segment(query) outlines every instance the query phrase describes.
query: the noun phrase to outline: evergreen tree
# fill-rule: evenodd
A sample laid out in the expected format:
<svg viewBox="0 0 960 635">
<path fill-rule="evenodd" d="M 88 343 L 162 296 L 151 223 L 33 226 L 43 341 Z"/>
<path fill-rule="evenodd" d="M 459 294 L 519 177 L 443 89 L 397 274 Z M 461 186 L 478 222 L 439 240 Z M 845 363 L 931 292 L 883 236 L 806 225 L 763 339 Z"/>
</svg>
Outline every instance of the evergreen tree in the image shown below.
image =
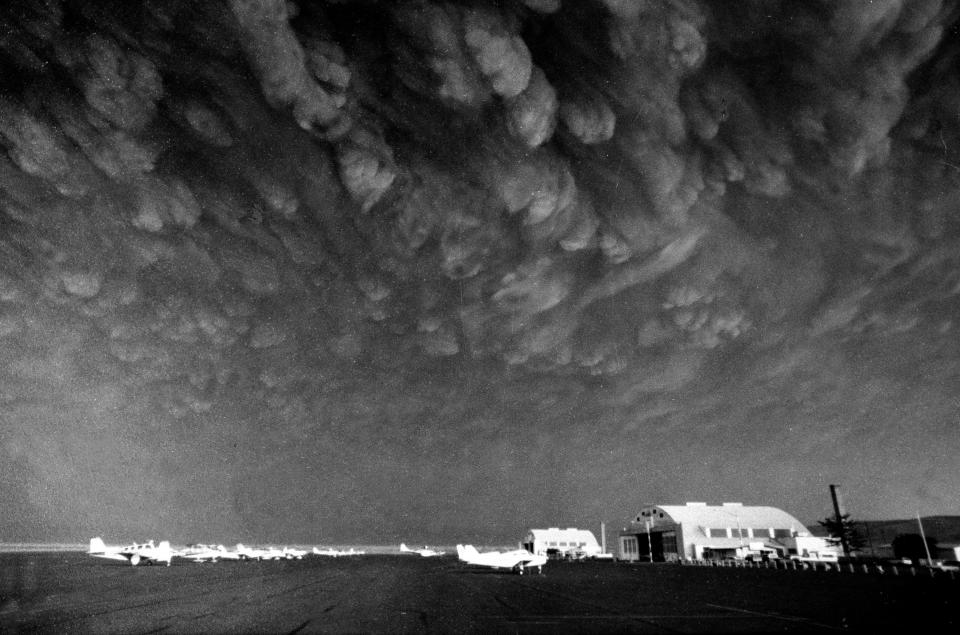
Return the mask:
<svg viewBox="0 0 960 635">
<path fill-rule="evenodd" d="M 833 545 L 842 545 L 846 551 L 846 555 L 862 550 L 866 543 L 865 538 L 857 527 L 855 521 L 851 520 L 849 514 L 844 514 L 838 518 L 833 516 L 817 522 L 828 531 L 829 535 L 826 540 Z"/>
</svg>

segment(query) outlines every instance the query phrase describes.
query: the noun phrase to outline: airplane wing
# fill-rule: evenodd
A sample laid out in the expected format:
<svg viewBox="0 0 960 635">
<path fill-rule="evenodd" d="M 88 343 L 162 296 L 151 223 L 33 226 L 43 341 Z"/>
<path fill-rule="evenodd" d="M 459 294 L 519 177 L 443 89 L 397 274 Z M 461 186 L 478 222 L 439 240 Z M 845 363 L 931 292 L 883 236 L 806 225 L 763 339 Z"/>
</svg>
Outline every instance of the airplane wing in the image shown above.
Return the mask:
<svg viewBox="0 0 960 635">
<path fill-rule="evenodd" d="M 114 560 L 124 561 L 128 561 L 129 557 L 125 555 L 116 552 L 110 553 L 89 553 L 88 551 L 88 555 L 95 557 Z"/>
<path fill-rule="evenodd" d="M 220 555 L 209 551 L 208 553 L 177 554 L 179 557 L 199 563 L 208 562 L 215 562 Z"/>
</svg>

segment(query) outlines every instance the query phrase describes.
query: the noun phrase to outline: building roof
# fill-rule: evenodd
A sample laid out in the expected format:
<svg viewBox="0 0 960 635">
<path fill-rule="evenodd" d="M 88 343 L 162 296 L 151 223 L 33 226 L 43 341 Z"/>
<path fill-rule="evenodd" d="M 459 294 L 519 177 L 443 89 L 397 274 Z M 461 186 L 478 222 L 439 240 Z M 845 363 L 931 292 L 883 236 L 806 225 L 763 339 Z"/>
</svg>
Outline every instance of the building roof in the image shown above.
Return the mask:
<svg viewBox="0 0 960 635">
<path fill-rule="evenodd" d="M 598 545 L 595 535 L 591 531 L 574 528 L 549 528 L 547 529 L 531 529 L 529 533 L 532 535 L 535 540 L 546 542 L 570 542 L 585 543 L 588 545 Z"/>
<path fill-rule="evenodd" d="M 652 522 L 652 528 L 659 524 L 672 523 L 683 524 L 686 530 L 713 528 L 720 528 L 789 529 L 793 534 L 808 535 L 809 531 L 802 523 L 790 514 L 777 508 L 768 506 L 745 506 L 741 503 L 724 503 L 720 505 L 708 505 L 704 503 L 687 503 L 683 505 L 652 505 L 644 507 L 633 521 L 642 524 L 649 518 Z"/>
</svg>

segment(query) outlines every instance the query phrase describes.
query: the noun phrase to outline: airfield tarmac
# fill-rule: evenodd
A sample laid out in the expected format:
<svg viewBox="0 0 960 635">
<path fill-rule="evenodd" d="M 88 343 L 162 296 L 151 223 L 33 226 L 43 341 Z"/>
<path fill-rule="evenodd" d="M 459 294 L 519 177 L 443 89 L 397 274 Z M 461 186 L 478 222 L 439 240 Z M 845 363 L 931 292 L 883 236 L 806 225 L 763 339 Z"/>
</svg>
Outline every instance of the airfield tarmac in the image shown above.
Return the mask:
<svg viewBox="0 0 960 635">
<path fill-rule="evenodd" d="M 852 631 L 877 632 L 906 627 L 912 632 L 957 632 L 960 609 L 960 580 L 801 571 L 592 562 L 578 563 L 550 562 L 541 574 L 518 575 L 466 568 L 453 557 L 425 558 L 409 555 L 372 555 L 337 558 L 311 557 L 292 561 L 196 563 L 177 561 L 171 566 L 131 566 L 72 552 L 0 554 L 0 632 L 141 633 L 453 633 L 664 632 L 703 633 Z"/>
</svg>

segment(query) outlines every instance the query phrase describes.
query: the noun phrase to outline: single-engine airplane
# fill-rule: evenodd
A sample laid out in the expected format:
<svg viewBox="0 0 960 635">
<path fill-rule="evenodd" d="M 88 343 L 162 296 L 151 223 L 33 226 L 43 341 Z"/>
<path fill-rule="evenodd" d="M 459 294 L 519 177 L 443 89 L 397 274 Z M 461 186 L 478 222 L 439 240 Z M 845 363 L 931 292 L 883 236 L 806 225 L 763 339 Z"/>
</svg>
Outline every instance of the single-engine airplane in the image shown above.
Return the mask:
<svg viewBox="0 0 960 635">
<path fill-rule="evenodd" d="M 527 567 L 537 567 L 539 573 L 542 573 L 542 566 L 546 564 L 547 560 L 546 556 L 533 554 L 523 549 L 501 552 L 496 551 L 480 553 L 471 545 L 463 545 L 457 544 L 457 551 L 459 560 L 471 565 L 482 566 L 498 569 L 508 569 L 523 574 Z"/>
<path fill-rule="evenodd" d="M 416 553 L 423 557 L 429 557 L 440 556 L 444 554 L 444 552 L 431 549 L 426 546 L 422 549 L 411 549 L 404 543 L 400 543 L 400 553 Z"/>
<path fill-rule="evenodd" d="M 239 560 L 242 555 L 238 552 L 230 552 L 222 545 L 195 545 L 175 553 L 176 556 L 192 560 L 199 563 L 206 562 L 216 562 L 221 559 L 226 560 Z"/>
<path fill-rule="evenodd" d="M 240 560 L 259 560 L 273 557 L 268 550 L 246 547 L 239 542 L 236 546 L 236 552 Z"/>
<path fill-rule="evenodd" d="M 287 559 L 302 559 L 304 555 L 308 553 L 307 551 L 289 547 L 284 547 L 282 551 L 283 557 Z"/>
<path fill-rule="evenodd" d="M 100 537 L 91 538 L 88 554 L 94 557 L 123 561 L 128 561 L 131 565 L 135 566 L 143 562 L 150 564 L 157 562 L 165 562 L 169 567 L 174 553 L 168 541 L 162 541 L 156 546 L 153 540 L 142 544 L 134 544 L 127 546 L 106 546 Z"/>
<path fill-rule="evenodd" d="M 266 560 L 278 560 L 285 559 L 289 556 L 282 550 L 272 546 L 261 550 L 261 559 Z"/>
</svg>

